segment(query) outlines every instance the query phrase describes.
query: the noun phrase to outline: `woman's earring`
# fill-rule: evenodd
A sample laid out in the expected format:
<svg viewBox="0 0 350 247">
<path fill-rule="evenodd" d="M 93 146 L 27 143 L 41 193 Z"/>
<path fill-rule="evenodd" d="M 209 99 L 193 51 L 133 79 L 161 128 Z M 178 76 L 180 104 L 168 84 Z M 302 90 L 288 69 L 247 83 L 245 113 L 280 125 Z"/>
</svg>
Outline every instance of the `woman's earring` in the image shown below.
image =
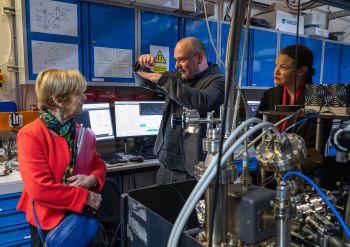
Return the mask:
<svg viewBox="0 0 350 247">
<path fill-rule="evenodd" d="M 64 112 L 65 108 L 64 107 L 60 107 L 60 111 L 63 112 Z"/>
</svg>

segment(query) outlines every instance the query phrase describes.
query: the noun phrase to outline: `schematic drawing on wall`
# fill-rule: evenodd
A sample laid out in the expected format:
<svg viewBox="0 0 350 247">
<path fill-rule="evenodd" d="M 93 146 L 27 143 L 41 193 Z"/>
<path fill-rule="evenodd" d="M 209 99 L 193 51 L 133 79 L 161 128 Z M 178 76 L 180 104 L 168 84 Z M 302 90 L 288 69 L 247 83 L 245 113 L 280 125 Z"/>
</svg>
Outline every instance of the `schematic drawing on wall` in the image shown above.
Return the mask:
<svg viewBox="0 0 350 247">
<path fill-rule="evenodd" d="M 72 36 L 78 37 L 78 29 L 77 8 L 76 4 L 65 3 L 61 2 L 44 0 L 30 0 L 30 22 L 31 32 L 36 32 L 54 34 Z"/>
<path fill-rule="evenodd" d="M 121 49 L 101 47 L 94 47 L 94 77 L 105 77 L 128 78 L 132 78 L 132 50 L 126 49 Z"/>
<path fill-rule="evenodd" d="M 79 66 L 78 45 L 61 43 L 50 42 L 36 41 L 32 40 L 32 59 L 33 73 L 36 74 L 45 69 L 52 68 L 65 70 L 70 69 L 79 70 Z"/>
</svg>

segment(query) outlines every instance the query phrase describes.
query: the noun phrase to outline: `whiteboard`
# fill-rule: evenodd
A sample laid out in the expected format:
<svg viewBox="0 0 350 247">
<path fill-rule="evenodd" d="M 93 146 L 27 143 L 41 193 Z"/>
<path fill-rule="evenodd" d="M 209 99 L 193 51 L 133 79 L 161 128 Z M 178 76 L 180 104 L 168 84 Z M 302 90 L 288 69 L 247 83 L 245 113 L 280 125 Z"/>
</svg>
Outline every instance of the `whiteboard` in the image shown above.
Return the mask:
<svg viewBox="0 0 350 247">
<path fill-rule="evenodd" d="M 43 70 L 50 68 L 60 69 L 65 70 L 71 69 L 75 70 L 79 70 L 78 45 L 74 44 L 70 44 L 50 42 L 38 41 L 32 40 L 32 59 L 33 73 L 37 74 Z"/>
<path fill-rule="evenodd" d="M 31 32 L 36 32 L 54 34 L 72 36 L 78 37 L 77 4 L 66 3 L 48 0 L 30 0 L 30 22 Z"/>
</svg>

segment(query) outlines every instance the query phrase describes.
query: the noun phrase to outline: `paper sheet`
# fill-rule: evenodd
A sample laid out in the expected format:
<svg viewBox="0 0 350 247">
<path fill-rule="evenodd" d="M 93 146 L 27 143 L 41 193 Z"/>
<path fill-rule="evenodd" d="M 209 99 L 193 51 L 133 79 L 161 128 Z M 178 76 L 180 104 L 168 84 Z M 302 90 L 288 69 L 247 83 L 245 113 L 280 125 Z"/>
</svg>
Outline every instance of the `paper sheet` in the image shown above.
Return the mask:
<svg viewBox="0 0 350 247">
<path fill-rule="evenodd" d="M 94 47 L 94 77 L 105 77 L 128 78 L 132 78 L 132 50 L 124 49 L 120 49 L 100 47 Z"/>
<path fill-rule="evenodd" d="M 30 22 L 31 32 L 36 32 L 54 34 L 72 36 L 78 37 L 77 5 L 75 4 L 46 0 L 30 0 Z"/>
<path fill-rule="evenodd" d="M 78 45 L 72 44 L 57 43 L 51 42 L 38 41 L 32 40 L 32 57 L 33 73 L 37 74 L 43 70 L 48 68 L 63 69 L 65 70 L 70 69 L 79 70 Z"/>
</svg>

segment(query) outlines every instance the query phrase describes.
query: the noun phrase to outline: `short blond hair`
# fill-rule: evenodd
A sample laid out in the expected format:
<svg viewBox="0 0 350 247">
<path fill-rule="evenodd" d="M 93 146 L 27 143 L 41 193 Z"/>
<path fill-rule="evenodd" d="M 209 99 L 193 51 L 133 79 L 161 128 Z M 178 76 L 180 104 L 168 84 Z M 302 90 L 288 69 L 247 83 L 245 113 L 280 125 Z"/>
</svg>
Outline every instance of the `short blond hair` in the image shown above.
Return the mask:
<svg viewBox="0 0 350 247">
<path fill-rule="evenodd" d="M 49 109 L 58 106 L 54 103 L 53 98 L 56 97 L 63 101 L 69 100 L 70 95 L 77 92 L 81 92 L 85 91 L 87 86 L 84 78 L 79 71 L 71 70 L 66 70 L 48 69 L 39 73 L 39 74 L 36 80 L 35 88 L 38 104 L 40 109 Z"/>
</svg>

